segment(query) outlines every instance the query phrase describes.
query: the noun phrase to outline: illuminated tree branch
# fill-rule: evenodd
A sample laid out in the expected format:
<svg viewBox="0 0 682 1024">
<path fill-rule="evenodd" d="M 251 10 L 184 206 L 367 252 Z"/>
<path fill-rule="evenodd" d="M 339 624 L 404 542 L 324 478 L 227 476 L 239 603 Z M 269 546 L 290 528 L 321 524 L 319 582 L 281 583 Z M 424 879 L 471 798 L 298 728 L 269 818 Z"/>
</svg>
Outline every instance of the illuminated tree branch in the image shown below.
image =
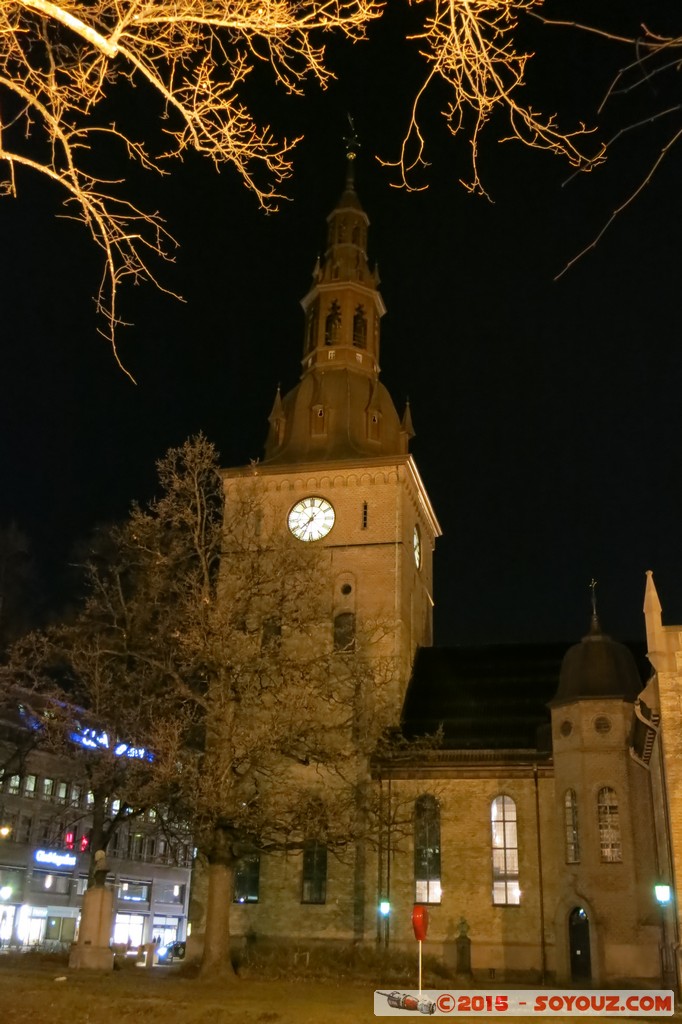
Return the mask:
<svg viewBox="0 0 682 1024">
<path fill-rule="evenodd" d="M 518 15 L 528 13 L 540 5 L 541 0 L 429 0 L 422 30 L 409 37 L 419 42 L 421 55 L 430 66 L 428 74 L 417 94 L 398 160 L 387 165 L 398 168 L 403 186 L 411 189 L 413 172 L 426 165 L 425 142 L 420 126 L 420 105 L 430 87 L 439 79 L 447 86 L 451 98 L 443 113 L 453 136 L 464 130 L 468 131 L 472 153 L 472 179 L 462 183 L 471 191 L 486 194 L 478 171 L 478 144 L 481 133 L 497 110 L 504 112 L 511 134 L 504 136 L 501 141 L 515 139 L 533 147 L 547 150 L 566 157 L 572 166 L 589 169 L 601 161 L 604 156 L 601 146 L 589 157 L 581 147 L 587 132 L 583 126 L 572 132 L 561 131 L 553 116 L 543 116 L 517 99 L 519 88 L 524 85 L 526 65 L 531 55 L 517 52 L 514 41 Z M 408 0 L 415 6 L 427 0 Z"/>
<path fill-rule="evenodd" d="M 306 78 L 314 77 L 324 86 L 329 80 L 323 35 L 335 31 L 353 40 L 363 38 L 369 22 L 381 14 L 380 0 L 127 0 L 8 0 L 0 5 L 0 159 L 8 170 L 0 191 L 16 197 L 19 169 L 37 173 L 65 190 L 68 215 L 83 222 L 104 255 L 104 276 L 95 303 L 106 324 L 102 332 L 115 348 L 119 286 L 125 277 L 156 282 L 149 260 L 153 256 L 169 260 L 174 243 L 157 213 L 142 211 L 127 199 L 122 175 L 107 181 L 95 164 L 96 144 L 103 131 L 142 167 L 166 174 L 165 162 L 192 149 L 210 158 L 216 166 L 231 164 L 265 209 L 276 208 L 280 183 L 290 172 L 290 152 L 295 140 L 280 138 L 267 126 L 259 126 L 241 97 L 243 82 L 258 64 L 268 63 L 276 81 L 292 92 L 301 92 Z M 111 124 L 105 105 L 115 87 L 127 83 L 138 88 L 152 118 L 163 122 L 167 145 L 156 152 L 154 139 L 136 140 L 125 123 Z"/>
</svg>

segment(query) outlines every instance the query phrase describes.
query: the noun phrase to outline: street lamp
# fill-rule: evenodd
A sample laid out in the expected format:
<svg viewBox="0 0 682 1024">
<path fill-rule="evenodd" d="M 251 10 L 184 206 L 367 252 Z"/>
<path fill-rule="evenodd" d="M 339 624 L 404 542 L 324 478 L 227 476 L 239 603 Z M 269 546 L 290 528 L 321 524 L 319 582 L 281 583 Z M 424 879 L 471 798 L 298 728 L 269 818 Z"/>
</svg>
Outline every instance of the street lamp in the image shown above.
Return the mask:
<svg viewBox="0 0 682 1024">
<path fill-rule="evenodd" d="M 667 917 L 666 908 L 672 904 L 672 890 L 670 884 L 658 882 L 654 886 L 654 892 L 655 898 L 660 908 L 661 926 L 661 945 L 660 949 L 662 982 L 663 988 L 675 988 L 676 976 L 673 950 L 667 939 L 667 931 L 666 927 Z"/>
</svg>

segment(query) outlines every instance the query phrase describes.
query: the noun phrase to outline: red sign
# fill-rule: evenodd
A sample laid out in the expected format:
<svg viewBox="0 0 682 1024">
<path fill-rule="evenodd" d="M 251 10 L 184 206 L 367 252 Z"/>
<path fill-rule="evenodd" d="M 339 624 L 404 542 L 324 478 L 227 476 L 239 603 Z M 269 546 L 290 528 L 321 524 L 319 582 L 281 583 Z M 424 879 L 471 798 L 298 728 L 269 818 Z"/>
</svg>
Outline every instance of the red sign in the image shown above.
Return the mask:
<svg viewBox="0 0 682 1024">
<path fill-rule="evenodd" d="M 428 912 L 426 907 L 421 905 L 415 905 L 412 914 L 412 923 L 416 940 L 422 941 L 426 939 L 428 924 Z"/>
</svg>

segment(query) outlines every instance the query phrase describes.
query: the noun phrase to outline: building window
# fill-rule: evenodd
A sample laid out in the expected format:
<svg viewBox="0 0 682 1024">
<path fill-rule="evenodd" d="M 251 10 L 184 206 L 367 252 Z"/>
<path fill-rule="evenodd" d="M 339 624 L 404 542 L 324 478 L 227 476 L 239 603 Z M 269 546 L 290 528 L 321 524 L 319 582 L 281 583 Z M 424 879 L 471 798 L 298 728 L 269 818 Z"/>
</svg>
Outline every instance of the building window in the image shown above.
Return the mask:
<svg viewBox="0 0 682 1024">
<path fill-rule="evenodd" d="M 234 890 L 233 903 L 254 903 L 259 901 L 260 856 L 256 854 L 244 858 L 240 861 L 236 869 L 234 879 Z"/>
<path fill-rule="evenodd" d="M 10 795 L 18 795 L 20 790 L 21 778 L 19 774 L 14 774 L 9 777 L 8 783 L 7 790 Z"/>
<path fill-rule="evenodd" d="M 337 343 L 339 338 L 341 323 L 341 311 L 338 301 L 334 300 L 331 305 L 325 321 L 325 345 L 333 345 Z"/>
<path fill-rule="evenodd" d="M 355 614 L 351 612 L 343 612 L 336 615 L 334 619 L 334 651 L 348 653 L 355 651 Z"/>
<path fill-rule="evenodd" d="M 74 784 L 71 788 L 70 805 L 77 808 L 80 807 L 81 800 L 82 796 L 82 787 Z"/>
<path fill-rule="evenodd" d="M 185 896 L 185 888 L 184 884 L 162 881 L 154 885 L 154 897 L 156 902 L 166 904 L 183 904 Z"/>
<path fill-rule="evenodd" d="M 42 795 L 44 800 L 51 800 L 53 796 L 54 792 L 54 780 L 50 778 L 43 778 L 42 783 Z"/>
<path fill-rule="evenodd" d="M 353 319 L 353 345 L 360 348 L 366 348 L 367 332 L 367 321 L 363 307 L 360 304 L 355 311 Z"/>
<path fill-rule="evenodd" d="M 145 882 L 136 882 L 131 880 L 121 882 L 118 888 L 118 896 L 119 900 L 129 902 L 149 902 L 151 883 Z"/>
<path fill-rule="evenodd" d="M 88 810 L 94 807 L 95 800 L 95 796 L 93 791 L 89 790 L 86 796 L 86 806 Z"/>
<path fill-rule="evenodd" d="M 278 649 L 281 641 L 282 629 L 281 620 L 277 617 L 269 617 L 263 621 L 261 633 L 261 651 L 274 651 Z"/>
<path fill-rule="evenodd" d="M 622 861 L 622 855 L 618 803 L 615 791 L 609 787 L 603 787 L 598 794 L 598 822 L 600 846 L 600 854 L 602 862 L 616 863 Z"/>
<path fill-rule="evenodd" d="M 362 508 L 362 529 L 367 529 L 368 525 L 368 502 L 364 500 Z"/>
<path fill-rule="evenodd" d="M 24 780 L 24 796 L 27 798 L 34 798 L 36 793 L 37 776 L 33 774 L 28 774 Z"/>
<path fill-rule="evenodd" d="M 424 795 L 415 800 L 414 819 L 414 858 L 415 902 L 423 904 L 440 904 L 442 896 L 441 889 L 440 811 L 438 802 L 433 796 Z"/>
<path fill-rule="evenodd" d="M 66 782 L 57 782 L 56 787 L 56 798 L 58 802 L 62 804 L 66 804 L 67 800 L 68 787 Z"/>
<path fill-rule="evenodd" d="M 312 839 L 305 844 L 303 852 L 302 883 L 302 891 L 301 902 L 307 904 L 324 904 L 326 900 L 327 862 L 327 846 Z"/>
<path fill-rule="evenodd" d="M 564 807 L 565 835 L 565 858 L 567 864 L 576 864 L 580 862 L 580 852 L 578 831 L 577 808 L 576 794 L 574 790 L 568 789 L 565 794 Z"/>
<path fill-rule="evenodd" d="M 491 808 L 492 857 L 493 865 L 493 905 L 519 905 L 520 899 L 516 803 L 508 796 L 498 796 L 492 801 Z"/>
</svg>

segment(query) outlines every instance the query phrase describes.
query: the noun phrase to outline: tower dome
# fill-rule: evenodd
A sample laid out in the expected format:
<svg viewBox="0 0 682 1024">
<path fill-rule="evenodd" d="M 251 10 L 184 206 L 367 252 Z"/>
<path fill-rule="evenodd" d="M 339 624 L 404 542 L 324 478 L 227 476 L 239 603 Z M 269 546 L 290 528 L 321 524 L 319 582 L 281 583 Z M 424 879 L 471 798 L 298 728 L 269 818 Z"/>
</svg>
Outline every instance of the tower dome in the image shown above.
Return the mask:
<svg viewBox="0 0 682 1024">
<path fill-rule="evenodd" d="M 642 684 L 633 655 L 627 647 L 603 633 L 597 615 L 593 614 L 589 632 L 580 642 L 574 645 L 566 652 L 561 666 L 558 689 L 551 703 L 554 706 L 587 699 L 620 699 L 633 703 L 642 688 Z"/>
</svg>

